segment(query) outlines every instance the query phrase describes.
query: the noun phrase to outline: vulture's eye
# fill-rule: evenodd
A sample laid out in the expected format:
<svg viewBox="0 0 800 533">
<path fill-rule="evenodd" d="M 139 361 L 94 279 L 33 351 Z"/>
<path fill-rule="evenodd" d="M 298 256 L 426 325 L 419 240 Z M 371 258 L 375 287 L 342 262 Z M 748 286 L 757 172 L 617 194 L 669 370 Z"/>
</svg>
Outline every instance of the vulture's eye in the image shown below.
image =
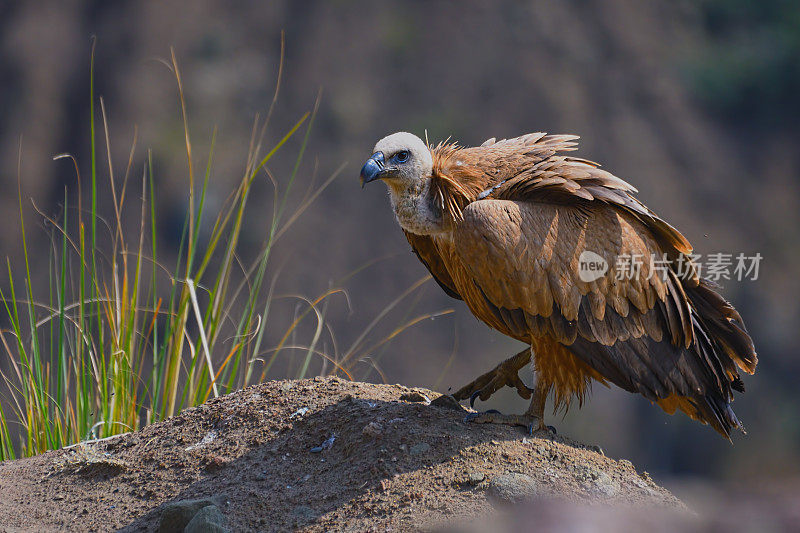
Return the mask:
<svg viewBox="0 0 800 533">
<path fill-rule="evenodd" d="M 395 156 L 395 160 L 400 163 L 403 163 L 407 161 L 409 157 L 409 152 L 405 150 L 398 152 Z"/>
</svg>

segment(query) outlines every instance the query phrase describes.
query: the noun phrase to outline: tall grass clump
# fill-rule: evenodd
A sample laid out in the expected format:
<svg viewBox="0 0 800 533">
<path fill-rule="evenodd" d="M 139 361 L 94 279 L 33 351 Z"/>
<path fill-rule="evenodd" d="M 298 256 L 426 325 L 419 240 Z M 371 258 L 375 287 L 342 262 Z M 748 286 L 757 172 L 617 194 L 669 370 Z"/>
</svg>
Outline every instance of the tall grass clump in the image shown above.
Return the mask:
<svg viewBox="0 0 800 533">
<path fill-rule="evenodd" d="M 299 201 L 290 200 L 314 119 L 316 105 L 279 136 L 275 145 L 263 145 L 280 84 L 282 59 L 274 98 L 264 121 L 256 117 L 245 172 L 224 205 L 213 213 L 206 202 L 216 139 L 215 129 L 202 167 L 196 169 L 181 77 L 173 54 L 168 65 L 174 75 L 185 139 L 187 211 L 176 261 L 170 268 L 161 261 L 159 250 L 153 161 L 149 151 L 139 157 L 135 140 L 123 175 L 114 174 L 103 99 L 95 99 L 93 59 L 91 68 L 90 169 L 87 180 L 74 156 L 65 153 L 54 158 L 70 162 L 76 174 L 79 188 L 72 206 L 65 191 L 62 212 L 55 218 L 40 212 L 51 234 L 49 251 L 29 249 L 28 222 L 23 216 L 23 191 L 18 190 L 23 269 L 15 271 L 6 260 L 7 280 L 0 292 L 0 366 L 0 460 L 32 455 L 86 439 L 108 437 L 171 416 L 184 408 L 264 379 L 278 353 L 292 340 L 302 319 L 317 320 L 310 339 L 305 342 L 297 376 L 307 375 L 311 358 L 325 357 L 328 372 L 339 372 L 344 367 L 317 347 L 324 332 L 324 305 L 328 297 L 341 291 L 333 287 L 314 299 L 300 299 L 302 305 L 277 348 L 264 346 L 266 325 L 275 296 L 273 275 L 267 273 L 275 243 L 339 173 L 316 185 L 312 183 Z M 262 246 L 251 265 L 242 265 L 239 252 L 245 218 L 255 180 L 268 180 L 274 188 L 271 220 Z M 279 183 L 265 166 L 295 136 L 301 137 L 291 174 Z M 123 222 L 132 208 L 136 214 L 139 230 L 130 231 Z M 108 179 L 111 197 L 98 198 L 100 179 Z M 98 204 L 113 207 L 113 218 L 106 223 Z M 97 145 L 104 145 L 108 160 L 101 163 Z M 201 236 L 201 227 L 212 227 Z M 47 276 L 41 275 L 46 260 Z"/>
<path fill-rule="evenodd" d="M 411 315 L 429 275 L 419 280 L 387 305 L 345 349 L 340 349 L 326 316 L 331 295 L 346 295 L 340 285 L 372 262 L 353 272 L 316 297 L 276 295 L 276 271 L 271 266 L 276 243 L 340 173 L 342 166 L 320 184 L 311 179 L 304 194 L 293 194 L 319 102 L 283 132 L 272 146 L 265 143 L 283 72 L 283 41 L 275 93 L 264 120 L 255 118 L 245 170 L 223 206 L 213 211 L 206 202 L 216 142 L 216 128 L 202 166 L 196 169 L 182 81 L 174 53 L 166 64 L 175 78 L 184 137 L 187 207 L 179 247 L 170 255 L 170 266 L 160 256 L 154 163 L 150 151 L 137 155 L 135 134 L 124 174 L 114 173 L 104 102 L 94 92 L 94 52 L 90 70 L 90 171 L 83 176 L 77 157 L 65 153 L 53 159 L 71 164 L 79 186 L 73 199 L 65 190 L 61 214 L 53 217 L 37 210 L 50 234 L 48 250 L 31 249 L 21 185 L 18 190 L 22 256 L 16 271 L 6 259 L 7 280 L 0 287 L 0 460 L 32 455 L 88 439 L 99 439 L 134 430 L 217 396 L 275 376 L 278 358 L 283 354 L 282 377 L 301 378 L 314 374 L 339 374 L 351 378 L 360 365 L 363 377 L 375 372 L 385 381 L 379 362 L 394 338 L 408 328 L 452 310 Z M 273 189 L 271 212 L 261 249 L 243 254 L 241 240 L 255 180 L 265 180 Z M 295 137 L 297 148 L 290 174 L 283 180 L 276 179 L 266 165 Z M 378 335 L 378 324 L 413 293 L 416 297 L 398 325 Z M 277 300 L 295 299 L 293 319 L 277 320 L 278 334 L 264 334 L 276 315 Z M 101 179 L 107 179 L 110 195 L 99 198 Z M 133 212 L 138 224 L 125 223 Z M 98 144 L 107 156 L 101 164 Z M 244 265 L 242 255 L 255 258 Z"/>
</svg>

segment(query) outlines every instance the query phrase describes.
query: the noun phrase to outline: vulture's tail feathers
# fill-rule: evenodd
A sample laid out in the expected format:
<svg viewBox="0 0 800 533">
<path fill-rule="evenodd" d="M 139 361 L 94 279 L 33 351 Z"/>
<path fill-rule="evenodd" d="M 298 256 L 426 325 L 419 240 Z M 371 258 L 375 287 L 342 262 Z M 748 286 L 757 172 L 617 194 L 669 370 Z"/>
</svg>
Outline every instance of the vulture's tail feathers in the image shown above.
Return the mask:
<svg viewBox="0 0 800 533">
<path fill-rule="evenodd" d="M 714 283 L 701 278 L 699 286 L 687 289 L 687 294 L 696 312 L 706 329 L 710 337 L 721 348 L 728 359 L 740 369 L 749 374 L 754 374 L 757 362 L 757 356 L 753 342 L 746 330 L 742 319 L 738 312 L 715 289 Z M 731 381 L 735 382 L 738 375 L 733 368 L 726 365 Z M 739 379 L 737 385 L 741 383 Z"/>
<path fill-rule="evenodd" d="M 687 288 L 686 292 L 692 307 L 692 319 L 695 336 L 695 347 L 698 353 L 715 375 L 719 387 L 700 398 L 694 398 L 692 403 L 700 417 L 721 433 L 730 438 L 731 429 L 740 428 L 744 433 L 744 428 L 729 405 L 733 398 L 731 389 L 744 392 L 744 385 L 738 373 L 738 369 L 751 374 L 755 371 L 757 360 L 753 342 L 746 330 L 740 315 L 715 289 L 715 284 L 702 278 L 696 287 Z"/>
</svg>

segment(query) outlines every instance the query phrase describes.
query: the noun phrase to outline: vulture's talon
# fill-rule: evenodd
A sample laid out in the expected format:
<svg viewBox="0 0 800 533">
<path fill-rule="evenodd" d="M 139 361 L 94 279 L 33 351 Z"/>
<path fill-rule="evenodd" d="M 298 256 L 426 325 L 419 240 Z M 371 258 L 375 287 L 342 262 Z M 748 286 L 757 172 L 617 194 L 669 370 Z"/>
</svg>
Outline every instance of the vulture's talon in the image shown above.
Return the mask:
<svg viewBox="0 0 800 533">
<path fill-rule="evenodd" d="M 469 413 L 465 416 L 464 421 L 466 423 L 472 422 L 477 418 L 482 415 L 502 415 L 502 413 L 495 409 L 491 409 L 483 412 L 479 412 Z"/>
<path fill-rule="evenodd" d="M 555 436 L 557 435 L 557 431 L 555 427 L 551 425 L 545 425 L 542 423 L 537 426 L 533 424 L 528 426 L 528 432 L 529 436 L 533 437 L 537 433 L 542 433 Z"/>
<path fill-rule="evenodd" d="M 525 414 L 518 415 L 516 414 L 503 414 L 496 410 L 491 410 L 482 412 L 470 413 L 464 419 L 464 423 L 486 423 L 499 424 L 524 427 L 531 436 L 536 432 L 548 429 L 542 422 L 541 418 Z"/>
<path fill-rule="evenodd" d="M 470 407 L 474 409 L 474 403 L 480 394 L 481 390 L 479 390 L 472 393 L 469 398 Z"/>
<path fill-rule="evenodd" d="M 535 390 L 524 384 L 517 374 L 516 379 L 514 386 L 517 390 L 518 394 L 524 399 L 529 399 L 534 391 Z"/>
<path fill-rule="evenodd" d="M 505 386 L 516 389 L 519 395 L 525 399 L 530 399 L 533 392 L 531 388 L 524 384 L 518 374 L 519 370 L 528 364 L 531 358 L 530 349 L 526 349 L 499 364 L 492 370 L 480 376 L 467 385 L 457 391 L 452 395 L 458 400 L 463 400 L 469 398 L 471 408 L 478 397 L 485 402 L 498 390 Z"/>
</svg>

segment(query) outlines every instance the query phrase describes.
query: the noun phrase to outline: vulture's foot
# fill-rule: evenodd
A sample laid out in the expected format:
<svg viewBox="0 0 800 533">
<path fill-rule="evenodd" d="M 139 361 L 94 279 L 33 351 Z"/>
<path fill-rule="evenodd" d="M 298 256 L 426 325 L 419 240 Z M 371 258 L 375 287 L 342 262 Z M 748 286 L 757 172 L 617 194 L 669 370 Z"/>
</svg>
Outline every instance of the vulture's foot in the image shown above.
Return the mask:
<svg viewBox="0 0 800 533">
<path fill-rule="evenodd" d="M 492 370 L 480 376 L 454 393 L 453 397 L 458 400 L 470 399 L 470 406 L 474 405 L 475 400 L 479 397 L 481 401 L 486 401 L 498 390 L 504 386 L 516 388 L 519 395 L 525 399 L 530 399 L 533 391 L 523 383 L 518 374 L 519 370 L 528 364 L 531 358 L 530 347 L 522 351 L 501 363 Z"/>
<path fill-rule="evenodd" d="M 484 411 L 486 412 L 474 413 L 470 413 L 465 417 L 464 421 L 468 423 L 487 423 L 508 425 L 525 427 L 529 435 L 542 431 L 551 431 L 554 435 L 556 432 L 554 427 L 545 425 L 542 418 L 528 414 L 504 414 L 494 410 Z"/>
</svg>

